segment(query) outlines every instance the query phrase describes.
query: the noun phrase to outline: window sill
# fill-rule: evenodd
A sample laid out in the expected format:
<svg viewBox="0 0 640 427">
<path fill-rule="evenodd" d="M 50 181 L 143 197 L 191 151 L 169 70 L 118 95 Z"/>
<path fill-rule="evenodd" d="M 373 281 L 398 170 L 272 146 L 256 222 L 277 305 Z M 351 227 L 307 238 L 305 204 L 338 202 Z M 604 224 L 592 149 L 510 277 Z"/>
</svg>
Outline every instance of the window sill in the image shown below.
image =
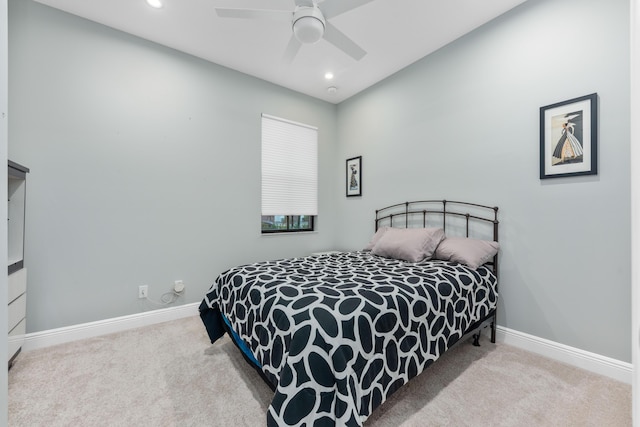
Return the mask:
<svg viewBox="0 0 640 427">
<path fill-rule="evenodd" d="M 286 232 L 264 233 L 260 233 L 261 237 L 288 236 L 305 235 L 314 234 L 318 234 L 318 233 L 317 229 L 313 231 L 306 231 Z"/>
</svg>

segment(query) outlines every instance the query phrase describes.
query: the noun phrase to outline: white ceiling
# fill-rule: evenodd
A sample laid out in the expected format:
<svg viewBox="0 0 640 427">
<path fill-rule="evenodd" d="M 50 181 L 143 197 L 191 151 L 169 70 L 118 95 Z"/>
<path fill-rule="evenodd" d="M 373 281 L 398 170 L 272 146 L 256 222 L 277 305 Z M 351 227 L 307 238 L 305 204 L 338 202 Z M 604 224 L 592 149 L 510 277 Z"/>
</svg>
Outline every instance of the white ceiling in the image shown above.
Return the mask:
<svg viewBox="0 0 640 427">
<path fill-rule="evenodd" d="M 303 45 L 292 63 L 286 64 L 281 60 L 291 35 L 291 24 L 282 21 L 221 18 L 216 15 L 215 7 L 267 9 L 294 11 L 294 0 L 164 0 L 162 9 L 149 8 L 145 0 L 35 0 L 44 4 L 259 78 L 332 103 L 338 103 L 354 95 L 527 0 L 375 0 L 333 18 L 329 21 L 366 51 L 367 55 L 358 62 L 324 40 L 311 45 Z M 343 2 L 359 0 L 325 0 L 316 2 L 322 10 L 322 2 Z M 324 76 L 329 70 L 335 75 L 332 81 L 325 80 Z M 338 90 L 331 95 L 327 89 L 332 85 Z"/>
</svg>

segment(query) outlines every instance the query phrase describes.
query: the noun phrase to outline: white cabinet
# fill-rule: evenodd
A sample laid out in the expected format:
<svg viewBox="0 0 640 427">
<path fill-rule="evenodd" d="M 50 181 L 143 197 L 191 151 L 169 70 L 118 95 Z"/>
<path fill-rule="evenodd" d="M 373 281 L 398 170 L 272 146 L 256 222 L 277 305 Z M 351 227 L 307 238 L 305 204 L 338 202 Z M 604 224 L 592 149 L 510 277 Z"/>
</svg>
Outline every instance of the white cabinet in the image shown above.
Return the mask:
<svg viewBox="0 0 640 427">
<path fill-rule="evenodd" d="M 23 344 L 26 331 L 26 302 L 27 272 L 24 266 L 24 239 L 25 217 L 26 185 L 26 175 L 29 169 L 16 163 L 9 161 L 8 168 L 8 282 L 8 363 L 9 369 Z"/>
<path fill-rule="evenodd" d="M 26 282 L 27 270 L 23 268 L 9 275 L 8 282 L 9 287 L 8 326 L 8 344 L 9 368 L 19 352 L 24 341 L 26 330 Z"/>
</svg>

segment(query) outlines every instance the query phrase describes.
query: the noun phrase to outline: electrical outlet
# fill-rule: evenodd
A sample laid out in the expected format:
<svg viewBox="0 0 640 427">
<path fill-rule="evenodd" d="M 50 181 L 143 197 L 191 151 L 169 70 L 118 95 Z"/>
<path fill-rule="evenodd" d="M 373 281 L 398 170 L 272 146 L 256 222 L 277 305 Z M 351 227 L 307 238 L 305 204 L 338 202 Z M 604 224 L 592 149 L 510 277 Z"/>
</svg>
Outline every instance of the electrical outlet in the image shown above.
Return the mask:
<svg viewBox="0 0 640 427">
<path fill-rule="evenodd" d="M 182 292 L 183 291 L 185 286 L 182 280 L 176 280 L 174 283 L 174 291 L 178 293 Z"/>
<path fill-rule="evenodd" d="M 143 285 L 139 286 L 138 294 L 138 298 L 140 299 L 144 299 L 148 297 L 148 285 Z"/>
</svg>

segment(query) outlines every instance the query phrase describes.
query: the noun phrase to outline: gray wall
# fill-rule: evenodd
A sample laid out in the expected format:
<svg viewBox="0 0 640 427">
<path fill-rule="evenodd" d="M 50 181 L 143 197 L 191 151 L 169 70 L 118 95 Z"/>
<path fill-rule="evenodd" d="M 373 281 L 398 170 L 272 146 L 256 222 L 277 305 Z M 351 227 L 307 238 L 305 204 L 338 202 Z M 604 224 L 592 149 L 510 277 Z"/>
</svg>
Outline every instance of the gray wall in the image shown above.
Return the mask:
<svg viewBox="0 0 640 427">
<path fill-rule="evenodd" d="M 409 67 L 367 91 L 339 105 L 338 114 L 341 158 L 363 155 L 363 198 L 337 200 L 342 219 L 338 246 L 347 250 L 364 246 L 372 233 L 372 213 L 375 208 L 412 199 L 439 198 L 470 200 L 500 207 L 501 235 L 500 325 L 630 363 L 631 286 L 630 282 L 629 3 L 625 0 L 529 0 L 520 7 Z M 590 177 L 539 180 L 539 107 L 595 92 L 599 93 L 599 175 Z"/>
<path fill-rule="evenodd" d="M 148 283 L 150 297 L 157 300 L 180 278 L 186 283 L 186 294 L 178 303 L 199 302 L 218 274 L 232 265 L 265 259 L 297 256 L 331 248 L 335 238 L 331 183 L 336 155 L 336 107 L 178 52 L 29 1 L 10 0 L 10 104 L 12 109 L 9 158 L 29 167 L 25 264 L 29 270 L 28 333 L 133 313 L 155 308 L 137 300 L 137 286 Z M 319 127 L 319 217 L 317 234 L 260 237 L 260 158 L 261 116 L 263 112 Z"/>
<path fill-rule="evenodd" d="M 502 251 L 500 325 L 624 361 L 630 361 L 629 70 L 629 5 L 625 0 L 532 0 L 336 107 L 27 1 L 10 0 L 10 157 L 32 168 L 28 183 L 27 258 L 30 273 L 28 319 L 30 332 L 142 311 L 135 297 L 138 284 L 149 284 L 152 298 L 170 287 L 175 278 L 187 282 L 186 302 L 197 302 L 218 273 L 231 265 L 260 259 L 299 255 L 327 248 L 359 249 L 371 238 L 373 210 L 392 203 L 425 198 L 463 199 L 500 206 Z M 320 232 L 307 236 L 259 237 L 259 116 L 261 111 L 320 126 Z M 599 175 L 542 181 L 538 180 L 538 107 L 594 92 L 600 94 Z M 344 198 L 344 159 L 363 155 L 363 198 Z"/>
</svg>

